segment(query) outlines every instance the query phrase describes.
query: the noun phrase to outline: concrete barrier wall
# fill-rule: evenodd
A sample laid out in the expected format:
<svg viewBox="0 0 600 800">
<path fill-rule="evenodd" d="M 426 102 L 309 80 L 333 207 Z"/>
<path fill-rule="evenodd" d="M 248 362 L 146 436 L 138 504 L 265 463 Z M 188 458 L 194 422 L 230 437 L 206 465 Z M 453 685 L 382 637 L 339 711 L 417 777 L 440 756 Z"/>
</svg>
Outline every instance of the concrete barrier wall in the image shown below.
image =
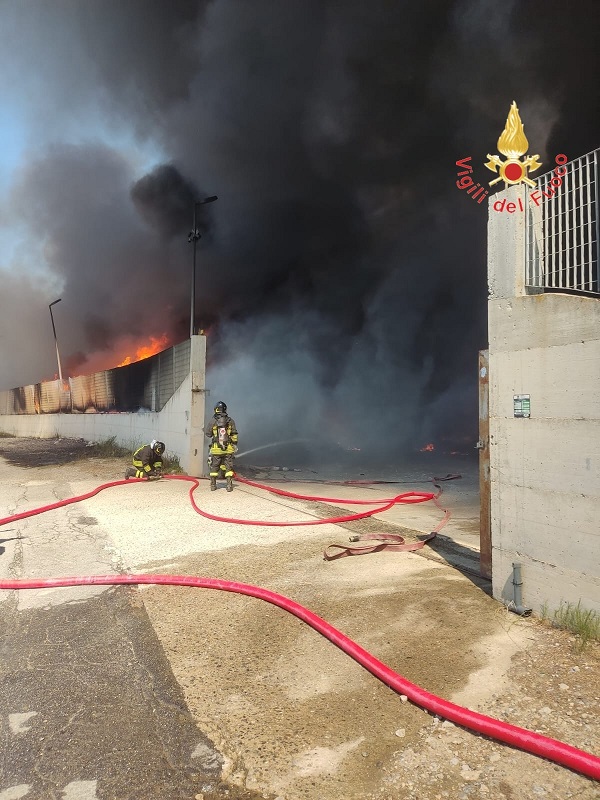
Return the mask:
<svg viewBox="0 0 600 800">
<path fill-rule="evenodd" d="M 206 337 L 194 336 L 191 343 L 190 373 L 168 401 L 160 412 L 114 413 L 0 415 L 0 431 L 17 436 L 31 436 L 41 438 L 63 437 L 82 438 L 90 442 L 101 441 L 114 437 L 118 444 L 131 449 L 155 438 L 165 442 L 168 453 L 177 456 L 183 469 L 190 475 L 200 476 L 206 474 L 205 439 L 203 432 L 205 409 L 205 381 Z"/>
<path fill-rule="evenodd" d="M 494 597 L 505 600 L 513 599 L 513 562 L 522 563 L 523 605 L 539 611 L 545 603 L 553 611 L 564 601 L 600 612 L 600 301 L 589 297 L 555 294 L 527 295 L 524 288 L 524 215 L 490 212 L 488 263 L 490 298 L 488 303 L 492 573 Z M 531 417 L 515 417 L 514 395 L 530 395 Z M 514 200 L 524 191 L 516 187 L 502 194 Z"/>
</svg>

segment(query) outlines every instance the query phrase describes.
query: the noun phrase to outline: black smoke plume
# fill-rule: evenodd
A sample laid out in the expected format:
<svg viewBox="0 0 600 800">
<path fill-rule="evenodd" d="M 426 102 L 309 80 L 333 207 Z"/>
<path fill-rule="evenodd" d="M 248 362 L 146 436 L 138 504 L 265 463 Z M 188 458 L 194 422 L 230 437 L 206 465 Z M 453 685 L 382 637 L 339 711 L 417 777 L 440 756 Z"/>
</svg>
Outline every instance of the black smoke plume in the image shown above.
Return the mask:
<svg viewBox="0 0 600 800">
<path fill-rule="evenodd" d="M 66 361 L 82 370 L 113 366 L 122 340 L 167 335 L 173 343 L 188 335 L 191 248 L 187 240 L 195 200 L 216 193 L 220 200 L 201 211 L 198 250 L 198 320 L 208 330 L 211 398 L 227 400 L 247 445 L 296 436 L 389 456 L 448 438 L 472 447 L 477 437 L 477 350 L 486 347 L 486 211 L 456 189 L 456 160 L 470 155 L 483 176 L 486 152 L 493 152 L 513 99 L 517 101 L 532 149 L 549 169 L 555 152 L 576 157 L 599 146 L 595 2 L 456 0 L 412 4 L 373 0 L 252 0 L 165 0 L 7 1 L 0 8 L 0 72 L 9 88 L 18 78 L 23 118 L 32 132 L 26 159 L 3 198 L 4 219 L 23 239 L 2 262 L 4 314 L 0 326 L 3 344 L 18 330 L 20 353 L 6 352 L 0 374 L 4 388 L 51 377 L 53 357 L 45 306 L 60 295 L 55 317 Z M 141 163 L 140 152 L 156 151 L 156 163 Z"/>
</svg>

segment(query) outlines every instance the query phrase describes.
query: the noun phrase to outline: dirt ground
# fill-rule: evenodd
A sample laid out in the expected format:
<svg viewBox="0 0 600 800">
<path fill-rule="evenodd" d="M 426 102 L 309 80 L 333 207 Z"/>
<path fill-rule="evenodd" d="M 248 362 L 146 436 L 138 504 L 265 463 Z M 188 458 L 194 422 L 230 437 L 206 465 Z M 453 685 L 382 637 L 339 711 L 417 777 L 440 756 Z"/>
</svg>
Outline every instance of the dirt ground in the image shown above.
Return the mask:
<svg viewBox="0 0 600 800">
<path fill-rule="evenodd" d="M 600 798 L 600 785 L 562 767 L 464 730 L 407 702 L 304 623 L 274 606 L 237 594 L 170 587 L 142 587 L 140 595 L 198 727 L 213 740 L 226 759 L 225 778 L 233 787 L 273 800 L 430 800 L 480 798 L 530 799 Z M 213 550 L 167 562 L 159 560 L 141 565 L 140 570 L 215 577 L 262 586 L 294 599 L 329 622 L 404 677 L 432 693 L 501 720 L 536 731 L 592 753 L 600 754 L 600 646 L 594 643 L 578 654 L 574 637 L 534 618 L 520 619 L 490 597 L 480 581 L 436 558 L 410 553 L 379 553 L 327 563 L 320 556 L 331 537 L 304 538 L 297 530 L 287 540 L 273 545 L 254 544 Z M 57 439 L 55 444 L 32 439 L 29 453 L 11 439 L 0 439 L 0 456 L 43 473 L 62 463 L 62 481 L 84 474 L 101 482 L 121 477 L 123 461 L 86 459 L 85 443 Z"/>
<path fill-rule="evenodd" d="M 378 800 L 488 797 L 505 798 L 600 798 L 599 786 L 568 771 L 456 727 L 407 703 L 316 633 L 282 611 L 250 599 L 214 593 L 180 592 L 151 588 L 143 593 L 145 604 L 198 724 L 230 759 L 230 780 L 283 800 L 333 800 L 337 798 Z M 599 753 L 600 661 L 598 647 L 576 656 L 572 637 L 531 620 L 520 620 L 486 596 L 464 576 L 412 554 L 384 554 L 315 565 L 314 546 L 299 541 L 268 549 L 246 547 L 245 552 L 211 554 L 177 564 L 177 571 L 234 579 L 267 587 L 297 600 L 337 627 L 406 678 L 433 693 L 502 720 L 538 731 L 594 753 Z M 415 562 L 405 574 L 398 557 Z"/>
</svg>

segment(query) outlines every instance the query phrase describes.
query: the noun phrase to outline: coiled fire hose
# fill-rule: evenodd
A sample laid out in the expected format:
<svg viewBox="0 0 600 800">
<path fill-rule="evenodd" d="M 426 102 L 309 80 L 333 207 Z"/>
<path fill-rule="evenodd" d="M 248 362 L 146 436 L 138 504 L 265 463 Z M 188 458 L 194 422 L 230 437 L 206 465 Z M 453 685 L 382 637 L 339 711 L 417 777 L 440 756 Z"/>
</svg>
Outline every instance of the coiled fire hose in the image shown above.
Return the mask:
<svg viewBox="0 0 600 800">
<path fill-rule="evenodd" d="M 424 709 L 463 727 L 559 764 L 596 780 L 600 780 L 600 758 L 562 742 L 467 709 L 438 697 L 411 683 L 317 615 L 289 598 L 266 589 L 248 584 L 204 577 L 138 574 L 134 575 L 83 576 L 27 580 L 0 580 L 0 589 L 14 590 L 92 585 L 116 585 L 129 584 L 174 585 L 214 589 L 247 595 L 270 603 L 296 616 L 330 641 L 388 686 Z M 137 481 L 120 480 L 101 485 L 89 493 L 0 519 L 0 526 L 12 522 L 90 498 L 107 488 Z M 190 492 L 191 504 L 200 514 L 211 519 L 255 525 L 300 525 L 333 522 L 337 518 L 294 523 L 268 523 L 243 520 L 231 520 L 213 515 L 199 509 L 192 495 L 200 480 L 187 476 L 164 476 L 170 479 L 187 480 L 194 484 Z M 432 497 L 429 493 L 407 493 L 404 501 L 397 498 L 386 501 L 337 501 L 358 503 L 385 502 L 382 508 L 350 516 L 351 520 L 366 517 L 390 507 L 397 502 L 421 502 Z M 242 482 L 271 491 L 274 489 L 237 477 Z M 287 496 L 309 498 L 285 492 Z M 332 501 L 331 497 L 318 499 Z"/>
</svg>

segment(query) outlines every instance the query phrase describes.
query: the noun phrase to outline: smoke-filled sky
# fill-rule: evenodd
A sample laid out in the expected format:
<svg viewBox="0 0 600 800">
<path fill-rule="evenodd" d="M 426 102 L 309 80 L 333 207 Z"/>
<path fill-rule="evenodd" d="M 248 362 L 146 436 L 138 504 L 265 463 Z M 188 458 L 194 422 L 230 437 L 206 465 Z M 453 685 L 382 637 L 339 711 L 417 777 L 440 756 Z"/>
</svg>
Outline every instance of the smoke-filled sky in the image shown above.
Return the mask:
<svg viewBox="0 0 600 800">
<path fill-rule="evenodd" d="M 208 331 L 210 400 L 225 399 L 246 443 L 314 435 L 325 426 L 335 441 L 383 449 L 416 446 L 432 439 L 477 439 L 477 351 L 486 347 L 486 208 L 456 189 L 456 160 L 471 155 L 478 179 L 486 183 L 485 155 L 494 152 L 512 101 L 516 100 L 531 148 L 551 170 L 556 152 L 574 158 L 599 146 L 597 0 L 454 0 L 413 3 L 387 0 L 0 0 L 0 389 L 9 388 L 54 377 L 56 361 L 48 303 L 62 299 L 53 309 L 64 375 L 84 374 L 116 365 L 153 337 L 175 343 L 189 336 L 192 247 L 188 242 L 194 199 L 218 194 L 218 201 L 200 209 L 202 234 L 197 251 L 197 323 Z"/>
</svg>

